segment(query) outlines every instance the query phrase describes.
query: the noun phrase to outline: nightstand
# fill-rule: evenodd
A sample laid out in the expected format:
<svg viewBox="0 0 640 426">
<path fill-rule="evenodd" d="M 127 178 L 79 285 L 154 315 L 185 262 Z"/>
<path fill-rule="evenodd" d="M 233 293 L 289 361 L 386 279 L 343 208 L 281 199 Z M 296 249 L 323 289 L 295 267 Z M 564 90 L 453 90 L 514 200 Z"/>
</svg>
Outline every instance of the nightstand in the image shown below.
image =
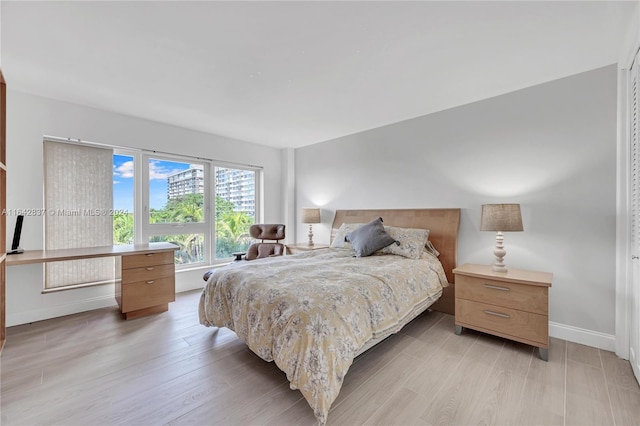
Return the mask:
<svg viewBox="0 0 640 426">
<path fill-rule="evenodd" d="M 455 332 L 459 335 L 465 327 L 538 347 L 540 358 L 547 361 L 549 344 L 548 331 L 548 290 L 552 283 L 552 273 L 510 269 L 506 272 L 493 272 L 491 266 L 482 265 L 465 264 L 453 270 L 455 277 Z"/>
<path fill-rule="evenodd" d="M 327 244 L 315 244 L 312 246 L 310 246 L 306 243 L 300 243 L 296 244 L 287 244 L 286 246 L 287 250 L 287 254 L 294 254 L 320 249 L 327 248 L 330 246 Z"/>
</svg>

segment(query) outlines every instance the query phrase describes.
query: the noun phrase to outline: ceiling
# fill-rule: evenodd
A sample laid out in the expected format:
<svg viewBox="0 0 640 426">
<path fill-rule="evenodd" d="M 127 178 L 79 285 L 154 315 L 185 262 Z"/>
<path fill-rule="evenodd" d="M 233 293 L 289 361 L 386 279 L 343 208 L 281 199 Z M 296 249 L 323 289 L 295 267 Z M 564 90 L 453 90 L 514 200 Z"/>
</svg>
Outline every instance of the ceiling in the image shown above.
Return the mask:
<svg viewBox="0 0 640 426">
<path fill-rule="evenodd" d="M 217 2 L 153 1 L 131 2 L 15 2 L 3 0 L 0 4 L 1 66 L 12 89 L 274 147 L 300 147 L 457 106 L 615 63 L 630 15 L 637 2 L 593 1 L 542 1 L 350 2 Z"/>
</svg>

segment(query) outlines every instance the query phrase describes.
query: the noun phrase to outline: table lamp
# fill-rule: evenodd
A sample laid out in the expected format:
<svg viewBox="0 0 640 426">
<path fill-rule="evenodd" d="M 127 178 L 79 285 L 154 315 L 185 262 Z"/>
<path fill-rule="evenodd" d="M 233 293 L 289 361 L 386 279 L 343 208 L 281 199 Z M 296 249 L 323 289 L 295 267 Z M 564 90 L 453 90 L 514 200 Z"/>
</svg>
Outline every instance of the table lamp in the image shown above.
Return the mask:
<svg viewBox="0 0 640 426">
<path fill-rule="evenodd" d="M 314 245 L 313 238 L 312 224 L 317 223 L 321 223 L 321 217 L 319 208 L 302 208 L 302 223 L 309 224 L 309 230 L 308 235 L 309 239 L 308 244 L 311 248 Z"/>
<path fill-rule="evenodd" d="M 494 252 L 495 260 L 491 269 L 495 272 L 508 272 L 504 262 L 504 257 L 507 253 L 504 249 L 504 239 L 503 232 L 519 231 L 523 231 L 521 213 L 519 204 L 486 204 L 482 206 L 480 231 L 496 231 L 496 246 Z"/>
</svg>

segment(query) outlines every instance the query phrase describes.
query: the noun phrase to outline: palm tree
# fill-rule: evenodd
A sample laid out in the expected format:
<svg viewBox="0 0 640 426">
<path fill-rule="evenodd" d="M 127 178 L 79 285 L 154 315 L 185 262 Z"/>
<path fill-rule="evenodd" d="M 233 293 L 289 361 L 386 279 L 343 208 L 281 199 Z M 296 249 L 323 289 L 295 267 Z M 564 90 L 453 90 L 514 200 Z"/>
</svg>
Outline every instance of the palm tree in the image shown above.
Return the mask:
<svg viewBox="0 0 640 426">
<path fill-rule="evenodd" d="M 237 251 L 246 250 L 250 242 L 251 238 L 249 234 L 249 228 L 254 222 L 253 218 L 244 212 L 240 212 L 232 211 L 224 214 L 220 219 L 216 221 L 216 253 L 218 257 L 230 257 L 232 252 Z"/>
<path fill-rule="evenodd" d="M 133 214 L 129 213 L 117 213 L 113 215 L 114 227 L 114 244 L 133 244 L 134 240 L 134 221 Z"/>
<path fill-rule="evenodd" d="M 178 223 L 195 222 L 203 222 L 204 216 L 204 209 L 203 207 L 204 203 L 203 194 L 188 194 L 168 203 L 167 208 L 170 212 L 170 216 L 173 221 Z"/>
<path fill-rule="evenodd" d="M 175 251 L 175 260 L 176 264 L 188 264 L 203 261 L 204 249 L 204 238 L 202 234 L 171 234 L 173 235 L 161 236 L 154 236 L 150 238 L 150 242 L 167 242 L 175 244 L 180 248 Z"/>
</svg>

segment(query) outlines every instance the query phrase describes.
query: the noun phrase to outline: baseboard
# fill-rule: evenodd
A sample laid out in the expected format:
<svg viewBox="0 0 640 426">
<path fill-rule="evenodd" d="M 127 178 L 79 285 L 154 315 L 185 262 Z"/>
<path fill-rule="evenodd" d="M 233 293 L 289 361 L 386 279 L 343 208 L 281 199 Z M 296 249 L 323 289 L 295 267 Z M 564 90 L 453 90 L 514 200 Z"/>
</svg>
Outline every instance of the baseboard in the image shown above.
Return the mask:
<svg viewBox="0 0 640 426">
<path fill-rule="evenodd" d="M 590 330 L 558 323 L 549 322 L 549 335 L 552 337 L 561 339 L 613 352 L 615 352 L 615 343 L 616 339 L 614 335 L 607 334 Z"/>
<path fill-rule="evenodd" d="M 78 313 L 113 306 L 118 306 L 113 295 L 102 296 L 73 302 L 35 310 L 24 311 L 17 313 L 7 314 L 6 321 L 7 327 L 17 325 L 24 324 Z"/>
<path fill-rule="evenodd" d="M 180 293 L 198 289 L 202 289 L 206 283 L 202 278 L 204 273 L 208 270 L 215 267 L 209 266 L 205 268 L 197 268 L 189 270 L 180 270 L 176 271 L 176 276 L 175 289 L 176 293 Z"/>
</svg>

